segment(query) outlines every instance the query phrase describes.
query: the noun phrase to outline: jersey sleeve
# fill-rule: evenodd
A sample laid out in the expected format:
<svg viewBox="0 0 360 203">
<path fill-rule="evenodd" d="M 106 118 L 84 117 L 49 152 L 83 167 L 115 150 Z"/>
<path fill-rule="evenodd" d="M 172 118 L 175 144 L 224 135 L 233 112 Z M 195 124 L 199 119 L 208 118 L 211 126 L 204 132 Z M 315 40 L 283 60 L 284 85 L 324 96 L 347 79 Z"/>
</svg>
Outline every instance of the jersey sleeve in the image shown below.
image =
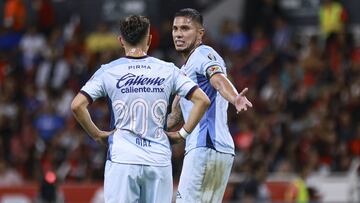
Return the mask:
<svg viewBox="0 0 360 203">
<path fill-rule="evenodd" d="M 175 94 L 176 92 L 179 96 L 184 97 L 189 100 L 192 94 L 198 87 L 198 85 L 194 82 L 181 71 L 181 70 L 174 66 L 174 77 L 173 75 L 174 81 L 173 87 Z"/>
<path fill-rule="evenodd" d="M 104 84 L 103 77 L 104 72 L 102 68 L 101 68 L 95 72 L 93 76 L 89 79 L 85 85 L 81 88 L 80 93 L 84 94 L 88 99 L 89 101 L 89 103 L 91 103 L 97 99 L 102 97 L 106 96 L 105 88 Z"/>
<path fill-rule="evenodd" d="M 214 75 L 218 73 L 225 73 L 225 71 L 220 58 L 216 57 L 215 53 L 212 53 L 212 51 L 207 49 L 201 49 L 203 50 L 199 50 L 199 55 L 202 55 L 198 57 L 197 56 L 197 60 L 202 60 L 197 62 L 202 65 L 198 66 L 199 70 L 198 72 L 203 75 L 208 79 L 209 79 Z"/>
</svg>

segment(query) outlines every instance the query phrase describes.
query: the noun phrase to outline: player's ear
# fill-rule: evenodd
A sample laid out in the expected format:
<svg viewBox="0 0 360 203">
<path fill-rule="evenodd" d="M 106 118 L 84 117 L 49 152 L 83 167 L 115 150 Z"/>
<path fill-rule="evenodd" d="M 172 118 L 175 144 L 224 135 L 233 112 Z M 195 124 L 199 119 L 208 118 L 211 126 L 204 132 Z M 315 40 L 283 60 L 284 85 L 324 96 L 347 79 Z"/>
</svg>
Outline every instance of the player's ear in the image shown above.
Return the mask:
<svg viewBox="0 0 360 203">
<path fill-rule="evenodd" d="M 152 35 L 148 35 L 147 42 L 146 43 L 145 52 L 148 52 L 149 48 L 151 43 Z"/>
<path fill-rule="evenodd" d="M 149 48 L 151 43 L 152 37 L 152 36 L 153 35 L 149 34 L 147 45 Z"/>
<path fill-rule="evenodd" d="M 198 36 L 197 34 L 198 39 L 196 39 L 200 42 L 202 42 L 203 37 L 205 33 L 205 32 L 204 28 L 199 28 L 198 31 Z"/>
<path fill-rule="evenodd" d="M 120 44 L 120 46 L 124 48 L 123 38 L 120 36 L 118 36 L 118 40 Z"/>
</svg>

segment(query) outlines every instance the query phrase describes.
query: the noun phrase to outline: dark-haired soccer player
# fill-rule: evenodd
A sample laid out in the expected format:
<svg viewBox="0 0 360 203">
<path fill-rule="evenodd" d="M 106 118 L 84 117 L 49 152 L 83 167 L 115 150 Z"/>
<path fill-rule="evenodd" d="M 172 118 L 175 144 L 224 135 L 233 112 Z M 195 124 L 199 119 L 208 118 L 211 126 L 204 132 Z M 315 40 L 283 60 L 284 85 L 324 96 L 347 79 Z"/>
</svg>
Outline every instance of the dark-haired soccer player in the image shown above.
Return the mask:
<svg viewBox="0 0 360 203">
<path fill-rule="evenodd" d="M 207 95 L 211 102 L 210 106 L 204 116 L 194 130 L 184 128 L 188 131 L 189 135 L 186 139 L 186 151 L 177 194 L 177 202 L 204 202 L 214 203 L 221 202 L 231 170 L 234 157 L 234 144 L 227 125 L 227 114 L 228 102 L 234 105 L 239 112 L 253 106 L 245 96 L 247 87 L 239 94 L 230 81 L 226 78 L 226 67 L 224 61 L 215 50 L 208 46 L 202 44 L 202 38 L 204 34 L 203 21 L 201 14 L 194 9 L 187 8 L 177 12 L 173 21 L 173 26 L 172 30 L 173 40 L 176 50 L 181 53 L 186 61 L 181 70 L 196 83 Z M 193 105 L 184 99 L 176 97 L 173 103 L 173 109 L 168 119 L 168 124 L 169 130 L 181 120 L 181 111 L 184 118 L 188 119 Z M 181 107 L 180 111 L 179 103 Z"/>
<path fill-rule="evenodd" d="M 188 131 L 192 131 L 208 107 L 210 102 L 202 90 L 192 81 L 180 72 L 180 70 L 174 65 L 146 55 L 152 38 L 149 32 L 150 24 L 148 19 L 139 15 L 134 15 L 121 20 L 119 41 L 125 50 L 126 56 L 103 65 L 82 88 L 80 92 L 74 99 L 71 106 L 74 116 L 91 137 L 97 140 L 108 137 L 109 148 L 105 169 L 104 192 L 105 202 L 109 203 L 132 202 L 159 203 L 171 203 L 173 185 L 172 180 L 171 151 L 168 137 L 163 129 L 168 102 L 170 95 L 175 93 L 189 100 L 194 105 L 188 118 L 183 127 Z M 86 107 L 99 97 L 108 97 L 110 104 L 110 109 L 112 113 L 112 125 L 113 131 L 109 132 L 100 130 L 92 121 L 88 111 Z M 174 137 L 186 136 L 183 129 L 170 135 Z"/>
</svg>

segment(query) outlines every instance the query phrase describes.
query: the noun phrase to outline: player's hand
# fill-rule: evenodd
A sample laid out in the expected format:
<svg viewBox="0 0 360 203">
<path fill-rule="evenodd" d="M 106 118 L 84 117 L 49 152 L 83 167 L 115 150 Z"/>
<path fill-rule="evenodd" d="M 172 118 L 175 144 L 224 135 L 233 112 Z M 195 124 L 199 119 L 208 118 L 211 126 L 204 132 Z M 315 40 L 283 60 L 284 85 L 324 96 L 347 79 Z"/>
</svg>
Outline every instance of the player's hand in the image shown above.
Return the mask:
<svg viewBox="0 0 360 203">
<path fill-rule="evenodd" d="M 244 88 L 241 92 L 241 93 L 236 96 L 235 101 L 235 105 L 237 112 L 238 113 L 242 111 L 246 111 L 248 107 L 252 107 L 253 106 L 251 102 L 247 99 L 245 95 L 248 90 L 248 88 Z"/>
<path fill-rule="evenodd" d="M 165 132 L 169 139 L 171 144 L 177 144 L 183 142 L 185 139 L 179 135 L 181 134 L 178 133 L 178 131 L 173 131 L 175 132 Z"/>
<path fill-rule="evenodd" d="M 98 138 L 106 138 L 113 134 L 116 130 L 115 128 L 114 130 L 110 131 L 100 131 L 100 132 L 97 137 Z"/>
<path fill-rule="evenodd" d="M 101 144 L 102 145 L 107 146 L 107 138 L 111 135 L 117 130 L 115 129 L 111 131 L 100 131 L 99 134 L 94 137 L 95 141 Z"/>
</svg>

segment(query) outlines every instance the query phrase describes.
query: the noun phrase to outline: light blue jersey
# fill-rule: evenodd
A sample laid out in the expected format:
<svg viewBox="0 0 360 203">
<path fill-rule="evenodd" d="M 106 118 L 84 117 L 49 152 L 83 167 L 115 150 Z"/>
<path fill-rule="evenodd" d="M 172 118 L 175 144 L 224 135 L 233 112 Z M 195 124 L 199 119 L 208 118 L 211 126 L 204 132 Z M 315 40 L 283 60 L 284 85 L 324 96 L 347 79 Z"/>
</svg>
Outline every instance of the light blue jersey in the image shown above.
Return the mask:
<svg viewBox="0 0 360 203">
<path fill-rule="evenodd" d="M 217 151 L 230 154 L 234 154 L 234 143 L 228 128 L 227 121 L 227 116 L 228 102 L 211 86 L 209 79 L 213 74 L 220 73 L 226 74 L 226 67 L 224 61 L 216 51 L 210 47 L 205 45 L 199 45 L 191 54 L 186 62 L 181 69 L 183 70 L 185 74 L 193 80 L 206 94 L 209 98 L 211 102 L 209 109 L 206 112 L 197 126 L 187 138 L 185 147 L 186 153 L 195 148 L 202 147 L 206 147 L 214 149 Z M 180 100 L 180 104 L 185 121 L 190 113 L 193 104 L 182 98 Z"/>
<path fill-rule="evenodd" d="M 102 66 L 84 86 L 81 91 L 91 102 L 101 97 L 108 97 L 112 117 L 111 121 L 112 127 L 117 129 L 113 135 L 108 138 L 109 145 L 108 158 L 112 162 L 128 164 L 137 164 L 155 166 L 167 166 L 171 165 L 171 150 L 169 142 L 163 128 L 170 95 L 175 93 L 183 97 L 187 97 L 196 89 L 197 85 L 182 73 L 174 64 L 165 62 L 152 57 L 147 56 L 145 57 L 135 58 L 125 57 L 111 62 Z"/>
</svg>

